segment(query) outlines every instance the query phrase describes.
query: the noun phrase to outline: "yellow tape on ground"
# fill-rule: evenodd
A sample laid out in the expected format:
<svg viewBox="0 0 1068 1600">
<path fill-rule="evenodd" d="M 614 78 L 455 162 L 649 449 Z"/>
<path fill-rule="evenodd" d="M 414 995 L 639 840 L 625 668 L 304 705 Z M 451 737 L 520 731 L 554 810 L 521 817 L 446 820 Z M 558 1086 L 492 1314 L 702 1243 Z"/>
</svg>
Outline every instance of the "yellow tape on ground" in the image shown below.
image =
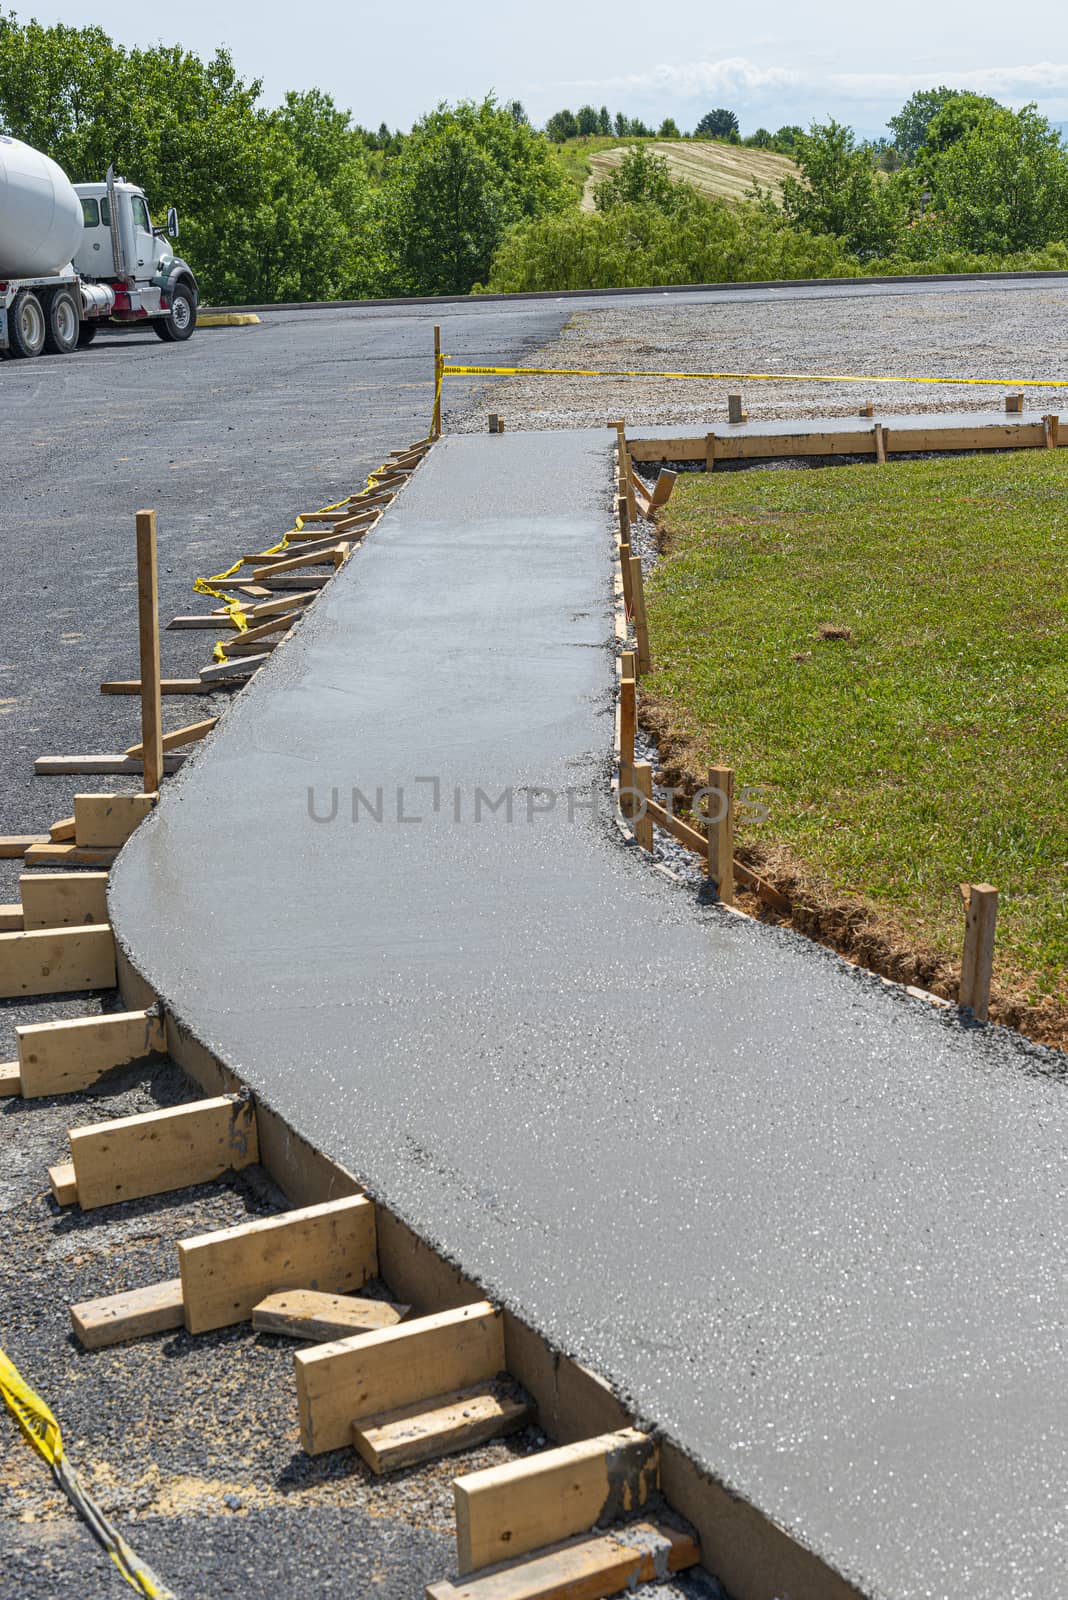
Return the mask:
<svg viewBox="0 0 1068 1600">
<path fill-rule="evenodd" d="M 0 1395 L 34 1449 L 48 1462 L 57 1481 L 125 1580 L 148 1600 L 176 1600 L 176 1596 L 136 1554 L 85 1489 L 64 1451 L 60 1428 L 50 1408 L 25 1381 L 5 1353 L 0 1349 Z"/>
<path fill-rule="evenodd" d="M 444 376 L 487 375 L 519 376 L 524 375 L 641 379 L 646 378 L 707 381 L 776 381 L 831 383 L 896 384 L 975 386 L 990 386 L 1009 389 L 1024 388 L 1068 388 L 1068 379 L 1019 379 L 925 376 L 869 375 L 784 372 L 780 373 L 748 372 L 684 372 L 599 369 L 554 369 L 535 367 L 467 366 L 447 364 L 442 368 Z"/>
<path fill-rule="evenodd" d="M 226 571 L 208 579 L 198 578 L 193 586 L 195 592 L 221 599 L 226 606 L 231 621 L 238 632 L 242 633 L 248 630 L 248 619 L 240 601 L 213 586 L 225 582 L 236 574 L 245 563 L 243 556 Z M 368 476 L 363 489 L 341 501 L 320 508 L 320 514 L 343 509 L 347 506 L 353 507 L 354 515 L 360 499 L 371 492 L 390 471 L 390 465 L 387 461 Z M 305 522 L 299 513 L 294 519 L 293 527 L 286 531 L 278 542 L 259 554 L 264 555 L 280 554 L 289 548 L 290 535 L 304 530 Z M 214 660 L 220 663 L 228 661 L 225 639 L 215 644 L 212 654 Z M 440 396 L 441 376 L 439 371 L 437 389 Z"/>
</svg>

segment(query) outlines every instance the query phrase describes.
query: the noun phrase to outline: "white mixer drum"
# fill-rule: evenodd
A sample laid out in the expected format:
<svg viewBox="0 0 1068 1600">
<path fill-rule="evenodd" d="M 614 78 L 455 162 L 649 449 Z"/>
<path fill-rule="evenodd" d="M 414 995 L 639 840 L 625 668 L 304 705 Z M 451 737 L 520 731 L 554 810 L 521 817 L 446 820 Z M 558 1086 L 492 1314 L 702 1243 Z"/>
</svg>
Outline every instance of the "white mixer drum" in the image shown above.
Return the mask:
<svg viewBox="0 0 1068 1600">
<path fill-rule="evenodd" d="M 0 134 L 0 278 L 33 278 L 55 275 L 70 263 L 83 234 L 82 203 L 61 168 L 50 158 L 18 140 Z"/>
</svg>

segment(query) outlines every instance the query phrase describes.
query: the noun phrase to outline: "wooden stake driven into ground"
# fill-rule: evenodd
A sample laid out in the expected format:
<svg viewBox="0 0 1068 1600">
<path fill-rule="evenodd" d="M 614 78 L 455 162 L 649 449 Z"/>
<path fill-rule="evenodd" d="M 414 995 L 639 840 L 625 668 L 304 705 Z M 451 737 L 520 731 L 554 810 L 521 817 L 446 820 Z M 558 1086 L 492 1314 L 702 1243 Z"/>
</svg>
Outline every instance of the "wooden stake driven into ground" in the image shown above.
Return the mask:
<svg viewBox="0 0 1068 1600">
<path fill-rule="evenodd" d="M 651 659 L 644 593 L 644 583 L 641 558 L 633 554 L 628 562 L 631 578 L 633 618 L 636 638 L 639 673 L 649 672 L 651 664 Z"/>
<path fill-rule="evenodd" d="M 734 901 L 734 842 L 733 829 L 734 807 L 734 770 L 726 767 L 711 767 L 708 774 L 709 804 L 708 839 L 708 871 L 710 879 L 715 882 L 718 898 L 723 904 L 732 905 Z"/>
<path fill-rule="evenodd" d="M 462 1576 L 506 1559 L 534 1551 L 640 1510 L 659 1489 L 659 1453 L 656 1441 L 631 1427 L 462 1476 L 453 1483 L 456 1508 L 458 1570 Z"/>
<path fill-rule="evenodd" d="M 138 585 L 139 646 L 140 650 L 142 743 L 144 751 L 144 792 L 149 793 L 158 791 L 164 771 L 163 759 L 158 594 L 156 514 L 152 509 L 137 512 L 136 533 Z"/>
<path fill-rule="evenodd" d="M 965 934 L 958 1002 L 959 1007 L 971 1009 L 977 1021 L 988 1021 L 996 927 L 998 889 L 989 884 L 965 885 L 960 887 L 966 910 Z"/>
<path fill-rule="evenodd" d="M 639 846 L 648 852 L 652 852 L 654 843 L 653 818 L 649 809 L 649 803 L 653 800 L 652 769 L 649 762 L 634 762 L 631 768 L 633 787 L 642 798 L 642 802 L 635 801 L 635 814 L 633 820 L 633 831 Z"/>
</svg>

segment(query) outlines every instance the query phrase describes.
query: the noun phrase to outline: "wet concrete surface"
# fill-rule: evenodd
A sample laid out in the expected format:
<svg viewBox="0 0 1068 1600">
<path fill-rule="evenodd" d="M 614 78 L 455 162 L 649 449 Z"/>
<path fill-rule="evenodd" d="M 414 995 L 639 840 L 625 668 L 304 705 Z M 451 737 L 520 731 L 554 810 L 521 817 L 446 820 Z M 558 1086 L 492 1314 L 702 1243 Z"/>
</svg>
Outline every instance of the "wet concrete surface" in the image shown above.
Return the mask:
<svg viewBox="0 0 1068 1600">
<path fill-rule="evenodd" d="M 614 828 L 607 792 L 613 715 L 609 434 L 446 437 L 368 541 L 194 757 L 116 864 L 110 900 L 118 937 L 181 1020 L 299 1130 L 552 1341 L 607 1377 L 639 1413 L 870 1595 L 1001 1600 L 1054 1594 L 1064 1556 L 1065 1433 L 1062 1059 L 1001 1030 L 969 1028 L 793 934 L 740 920 L 655 873 Z"/>
</svg>

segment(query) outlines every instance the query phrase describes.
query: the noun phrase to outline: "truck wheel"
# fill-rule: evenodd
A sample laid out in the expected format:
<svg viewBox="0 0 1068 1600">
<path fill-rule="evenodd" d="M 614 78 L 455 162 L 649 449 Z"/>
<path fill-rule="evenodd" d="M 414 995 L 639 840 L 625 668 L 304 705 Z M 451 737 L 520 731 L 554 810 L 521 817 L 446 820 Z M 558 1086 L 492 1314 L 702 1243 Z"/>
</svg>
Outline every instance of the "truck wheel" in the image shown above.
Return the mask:
<svg viewBox="0 0 1068 1600">
<path fill-rule="evenodd" d="M 82 349 L 87 347 L 94 341 L 99 331 L 98 324 L 91 322 L 83 322 L 80 326 L 78 336 L 78 348 Z"/>
<path fill-rule="evenodd" d="M 76 349 L 79 343 L 80 317 L 78 307 L 73 295 L 68 289 L 60 288 L 53 293 L 47 307 L 46 329 L 44 343 L 45 349 L 54 354 L 67 354 Z"/>
<path fill-rule="evenodd" d="M 183 342 L 190 338 L 196 327 L 196 308 L 191 290 L 185 284 L 177 284 L 172 292 L 170 309 L 166 316 L 155 320 L 153 325 L 158 336 L 166 342 Z"/>
<path fill-rule="evenodd" d="M 20 358 L 35 357 L 44 349 L 46 334 L 46 322 L 43 309 L 36 295 L 31 290 L 22 290 L 17 295 L 13 304 L 9 324 L 10 351 L 13 356 Z"/>
</svg>

